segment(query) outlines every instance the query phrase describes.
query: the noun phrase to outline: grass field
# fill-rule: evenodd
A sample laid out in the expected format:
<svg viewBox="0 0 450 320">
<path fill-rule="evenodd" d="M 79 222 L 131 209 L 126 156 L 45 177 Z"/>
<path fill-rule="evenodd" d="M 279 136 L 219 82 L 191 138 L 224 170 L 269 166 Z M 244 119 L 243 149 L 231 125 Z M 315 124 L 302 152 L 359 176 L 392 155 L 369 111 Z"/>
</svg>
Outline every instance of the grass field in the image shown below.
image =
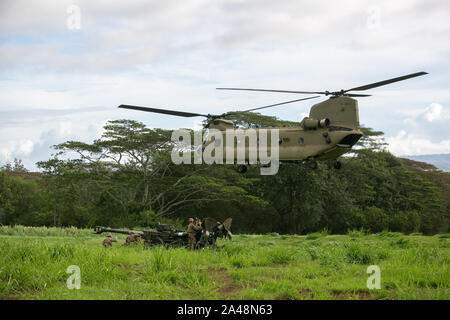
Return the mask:
<svg viewBox="0 0 450 320">
<path fill-rule="evenodd" d="M 141 246 L 121 247 L 126 236 L 118 235 L 119 241 L 111 248 L 104 248 L 101 244 L 104 236 L 92 234 L 91 230 L 47 228 L 11 227 L 2 226 L 0 230 L 0 299 L 7 299 L 446 299 L 450 298 L 450 276 L 449 267 L 450 239 L 448 234 L 432 236 L 409 235 L 387 232 L 370 235 L 355 230 L 347 235 L 327 235 L 323 232 L 305 236 L 272 234 L 266 235 L 236 235 L 231 243 L 227 241 L 219 242 L 219 248 L 191 252 L 183 248 L 167 249 L 160 247 L 146 249 Z M 69 290 L 65 284 L 70 275 L 65 270 L 71 265 L 78 265 L 81 271 L 81 289 Z M 381 272 L 381 289 L 368 289 L 366 283 L 369 276 L 366 269 L 370 265 L 379 265 Z"/>
</svg>

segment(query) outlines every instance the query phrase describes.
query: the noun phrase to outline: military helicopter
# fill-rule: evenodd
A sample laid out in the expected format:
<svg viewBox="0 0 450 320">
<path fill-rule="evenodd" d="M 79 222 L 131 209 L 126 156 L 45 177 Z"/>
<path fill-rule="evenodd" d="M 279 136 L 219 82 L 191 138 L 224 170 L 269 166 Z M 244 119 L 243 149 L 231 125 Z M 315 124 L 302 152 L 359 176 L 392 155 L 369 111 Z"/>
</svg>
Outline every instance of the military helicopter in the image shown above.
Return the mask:
<svg viewBox="0 0 450 320">
<path fill-rule="evenodd" d="M 227 112 L 219 115 L 194 113 L 121 104 L 118 108 L 122 108 L 185 117 L 207 117 L 207 128 L 217 129 L 225 133 L 229 129 L 235 129 L 232 121 L 226 119 L 226 117 L 234 114 L 248 112 L 316 98 L 322 95 L 329 97 L 328 99 L 312 106 L 308 117 L 304 118 L 297 127 L 268 128 L 268 130 L 279 129 L 279 162 L 297 162 L 306 161 L 314 170 L 317 166 L 317 161 L 334 160 L 334 167 L 337 169 L 341 168 L 341 163 L 337 160 L 339 156 L 350 151 L 363 135 L 359 124 L 358 101 L 352 98 L 372 96 L 368 94 L 352 93 L 354 91 L 363 91 L 427 74 L 427 72 L 419 72 L 344 90 L 336 91 L 302 91 L 246 88 L 215 88 L 219 90 L 231 90 L 286 93 L 305 94 L 315 94 L 315 96 L 282 102 L 241 111 Z M 237 169 L 243 173 L 247 171 L 247 164 L 241 165 Z M 213 137 L 203 143 L 207 145 L 214 142 Z M 247 160 L 249 151 L 246 145 L 246 154 Z"/>
</svg>

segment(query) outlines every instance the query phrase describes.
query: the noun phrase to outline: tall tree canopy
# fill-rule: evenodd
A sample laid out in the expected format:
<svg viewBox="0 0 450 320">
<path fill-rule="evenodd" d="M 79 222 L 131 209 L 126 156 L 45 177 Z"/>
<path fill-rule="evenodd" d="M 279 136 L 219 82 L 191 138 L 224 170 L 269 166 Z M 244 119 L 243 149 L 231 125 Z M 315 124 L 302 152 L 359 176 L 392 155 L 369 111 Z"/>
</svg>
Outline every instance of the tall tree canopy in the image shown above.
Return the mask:
<svg viewBox="0 0 450 320">
<path fill-rule="evenodd" d="M 234 231 L 256 233 L 274 232 L 303 234 L 325 228 L 334 233 L 343 233 L 349 229 L 360 228 L 375 232 L 387 229 L 395 231 L 434 233 L 447 231 L 449 218 L 449 174 L 430 168 L 424 168 L 397 158 L 386 151 L 383 133 L 369 128 L 362 128 L 364 135 L 351 154 L 342 157 L 342 170 L 335 170 L 327 163 L 320 163 L 316 170 L 300 163 L 282 163 L 276 176 L 260 176 L 258 167 L 251 167 L 246 174 L 239 174 L 234 165 L 174 165 L 169 155 L 173 146 L 170 140 L 171 132 L 163 129 L 150 129 L 140 122 L 129 120 L 116 120 L 106 123 L 103 135 L 93 142 L 68 141 L 54 146 L 56 153 L 53 158 L 37 163 L 42 172 L 42 178 L 27 179 L 29 174 L 19 160 L 0 169 L 0 223 L 4 224 L 93 226 L 99 224 L 117 227 L 151 226 L 158 220 L 182 223 L 189 217 L 213 217 L 219 220 L 232 216 Z M 296 122 L 286 121 L 256 113 L 241 113 L 228 116 L 237 126 L 246 128 L 284 126 L 298 126 Z"/>
</svg>

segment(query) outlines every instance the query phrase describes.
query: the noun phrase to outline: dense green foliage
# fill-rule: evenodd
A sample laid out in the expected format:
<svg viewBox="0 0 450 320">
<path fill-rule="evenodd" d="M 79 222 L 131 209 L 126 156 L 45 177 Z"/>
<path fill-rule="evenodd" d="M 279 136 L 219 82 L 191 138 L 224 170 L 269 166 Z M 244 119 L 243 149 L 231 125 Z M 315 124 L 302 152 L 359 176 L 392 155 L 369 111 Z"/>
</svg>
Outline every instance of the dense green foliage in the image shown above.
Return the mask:
<svg viewBox="0 0 450 320">
<path fill-rule="evenodd" d="M 117 120 L 108 122 L 101 138 L 91 143 L 68 141 L 55 146 L 57 152 L 54 158 L 38 163 L 42 173 L 41 177 L 31 176 L 18 160 L 3 167 L 0 173 L 0 224 L 9 225 L 91 227 L 96 224 L 117 227 L 151 226 L 157 221 L 169 221 L 181 225 L 190 217 L 213 217 L 219 220 L 232 216 L 234 232 L 257 233 L 305 234 L 326 229 L 330 234 L 344 233 L 351 229 L 379 232 L 386 230 L 408 233 L 419 232 L 426 234 L 447 232 L 449 219 L 449 174 L 433 170 L 426 171 L 406 163 L 385 151 L 381 132 L 363 128 L 365 135 L 358 143 L 353 154 L 342 158 L 342 170 L 335 170 L 327 163 L 320 163 L 316 171 L 301 163 L 283 163 L 275 176 L 260 176 L 258 167 L 251 167 L 246 174 L 239 174 L 233 165 L 176 165 L 171 162 L 170 151 L 173 146 L 170 141 L 170 130 L 150 129 L 141 123 L 129 120 Z M 232 120 L 240 127 L 289 126 L 298 124 L 252 113 L 236 114 Z"/>
<path fill-rule="evenodd" d="M 212 250 L 189 251 L 184 248 L 170 249 L 155 247 L 149 250 L 140 246 L 122 247 L 126 235 L 118 235 L 120 241 L 111 248 L 104 248 L 101 244 L 103 237 L 86 229 L 33 227 L 6 227 L 0 227 L 0 299 L 249 299 L 449 299 L 449 260 L 450 240 L 447 235 L 431 236 L 405 236 L 391 231 L 368 235 L 360 231 L 353 231 L 346 235 L 328 235 L 323 231 L 312 236 L 284 235 L 236 235 L 231 242 L 220 240 L 218 249 Z M 65 272 L 70 265 L 79 266 L 81 273 L 81 290 L 69 290 L 65 284 L 70 275 Z M 367 289 L 367 267 L 373 264 L 380 266 L 381 289 Z"/>
</svg>

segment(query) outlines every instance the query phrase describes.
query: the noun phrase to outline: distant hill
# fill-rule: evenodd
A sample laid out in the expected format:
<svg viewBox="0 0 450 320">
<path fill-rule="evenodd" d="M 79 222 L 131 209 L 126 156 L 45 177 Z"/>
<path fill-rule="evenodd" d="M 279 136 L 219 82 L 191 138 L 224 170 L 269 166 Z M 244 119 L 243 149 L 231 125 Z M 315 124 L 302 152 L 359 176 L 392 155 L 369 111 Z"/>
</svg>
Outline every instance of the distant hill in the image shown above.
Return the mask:
<svg viewBox="0 0 450 320">
<path fill-rule="evenodd" d="M 414 160 L 419 162 L 423 162 L 434 165 L 437 169 L 447 172 L 450 172 L 450 154 L 432 154 L 430 155 L 406 156 L 401 156 L 401 158 L 404 158 Z"/>
</svg>

